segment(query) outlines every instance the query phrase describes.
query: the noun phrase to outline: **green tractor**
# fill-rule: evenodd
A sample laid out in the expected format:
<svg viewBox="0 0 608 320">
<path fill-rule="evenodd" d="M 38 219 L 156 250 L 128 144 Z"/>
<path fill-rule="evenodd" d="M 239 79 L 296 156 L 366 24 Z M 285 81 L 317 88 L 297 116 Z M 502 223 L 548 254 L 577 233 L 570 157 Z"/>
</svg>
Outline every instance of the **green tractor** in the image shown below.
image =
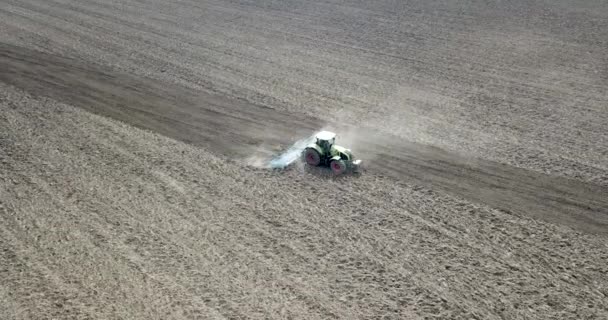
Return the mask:
<svg viewBox="0 0 608 320">
<path fill-rule="evenodd" d="M 348 171 L 353 172 L 359 171 L 361 160 L 355 160 L 351 151 L 343 147 L 335 145 L 336 134 L 328 131 L 320 131 L 315 137 L 315 142 L 307 146 L 303 152 L 302 156 L 307 165 L 314 166 L 325 166 L 330 168 L 334 174 L 339 175 Z"/>
</svg>

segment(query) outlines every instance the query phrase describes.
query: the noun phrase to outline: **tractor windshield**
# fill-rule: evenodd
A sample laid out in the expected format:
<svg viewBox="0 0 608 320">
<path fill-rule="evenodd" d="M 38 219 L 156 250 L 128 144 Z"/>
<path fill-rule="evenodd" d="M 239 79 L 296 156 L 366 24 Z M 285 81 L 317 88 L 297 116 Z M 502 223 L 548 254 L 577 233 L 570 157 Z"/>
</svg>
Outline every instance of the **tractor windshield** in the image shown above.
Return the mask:
<svg viewBox="0 0 608 320">
<path fill-rule="evenodd" d="M 318 139 L 317 142 L 318 145 L 325 150 L 329 150 L 331 148 L 332 144 L 333 141 L 329 140 L 326 140 Z"/>
</svg>

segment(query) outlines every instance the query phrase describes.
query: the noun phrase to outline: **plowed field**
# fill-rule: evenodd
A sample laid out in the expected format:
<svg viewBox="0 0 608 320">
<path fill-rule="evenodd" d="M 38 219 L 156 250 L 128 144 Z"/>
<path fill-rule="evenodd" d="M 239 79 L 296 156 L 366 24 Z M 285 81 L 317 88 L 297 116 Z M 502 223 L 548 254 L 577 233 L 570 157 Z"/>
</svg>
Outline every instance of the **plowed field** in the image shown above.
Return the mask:
<svg viewBox="0 0 608 320">
<path fill-rule="evenodd" d="M 603 319 L 608 317 L 608 71 L 608 7 L 600 1 L 412 2 L 384 1 L 202 1 L 0 0 L 0 306 L 0 319 L 67 318 L 127 319 L 238 318 Z M 351 148 L 366 164 L 362 175 L 336 177 L 297 164 L 284 170 L 263 169 L 255 164 L 322 128 L 336 130 L 339 143 Z"/>
</svg>

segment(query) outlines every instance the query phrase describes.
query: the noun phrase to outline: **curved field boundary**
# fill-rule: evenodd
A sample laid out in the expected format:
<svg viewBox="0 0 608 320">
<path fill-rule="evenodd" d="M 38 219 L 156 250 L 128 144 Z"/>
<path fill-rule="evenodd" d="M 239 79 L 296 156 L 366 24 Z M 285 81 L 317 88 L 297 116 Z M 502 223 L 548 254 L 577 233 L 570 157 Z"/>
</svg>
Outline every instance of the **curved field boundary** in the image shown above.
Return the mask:
<svg viewBox="0 0 608 320">
<path fill-rule="evenodd" d="M 260 144 L 274 145 L 287 144 L 326 125 L 323 121 L 295 114 L 286 114 L 267 107 L 206 92 L 201 92 L 170 84 L 111 71 L 100 66 L 0 43 L 0 80 L 39 96 L 45 96 L 69 104 L 183 141 L 204 147 L 228 157 L 245 158 L 257 150 Z M 368 172 L 387 176 L 414 184 L 426 185 L 440 190 L 503 210 L 569 226 L 584 232 L 608 235 L 608 190 L 603 187 L 574 180 L 550 176 L 545 174 L 488 161 L 468 158 L 431 147 L 404 141 L 399 138 L 379 134 L 370 129 L 359 129 L 357 154 L 364 156 L 373 154 L 373 159 L 368 165 Z"/>
</svg>

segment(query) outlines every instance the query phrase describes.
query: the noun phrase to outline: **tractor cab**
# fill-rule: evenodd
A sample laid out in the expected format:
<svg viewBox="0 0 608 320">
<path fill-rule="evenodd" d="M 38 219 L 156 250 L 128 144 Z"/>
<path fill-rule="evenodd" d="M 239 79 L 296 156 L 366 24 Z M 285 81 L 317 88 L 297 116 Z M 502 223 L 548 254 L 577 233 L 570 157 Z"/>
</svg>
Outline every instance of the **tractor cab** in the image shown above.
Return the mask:
<svg viewBox="0 0 608 320">
<path fill-rule="evenodd" d="M 320 147 L 324 153 L 330 153 L 331 148 L 334 144 L 335 142 L 336 134 L 332 132 L 326 131 L 321 131 L 315 136 L 316 140 L 316 144 Z"/>
<path fill-rule="evenodd" d="M 303 158 L 307 165 L 312 166 L 329 166 L 332 171 L 337 175 L 341 174 L 347 171 L 358 171 L 361 160 L 355 160 L 350 150 L 339 146 L 335 145 L 336 134 L 328 131 L 321 131 L 315 135 L 315 142 L 307 146 L 302 153 Z"/>
</svg>

